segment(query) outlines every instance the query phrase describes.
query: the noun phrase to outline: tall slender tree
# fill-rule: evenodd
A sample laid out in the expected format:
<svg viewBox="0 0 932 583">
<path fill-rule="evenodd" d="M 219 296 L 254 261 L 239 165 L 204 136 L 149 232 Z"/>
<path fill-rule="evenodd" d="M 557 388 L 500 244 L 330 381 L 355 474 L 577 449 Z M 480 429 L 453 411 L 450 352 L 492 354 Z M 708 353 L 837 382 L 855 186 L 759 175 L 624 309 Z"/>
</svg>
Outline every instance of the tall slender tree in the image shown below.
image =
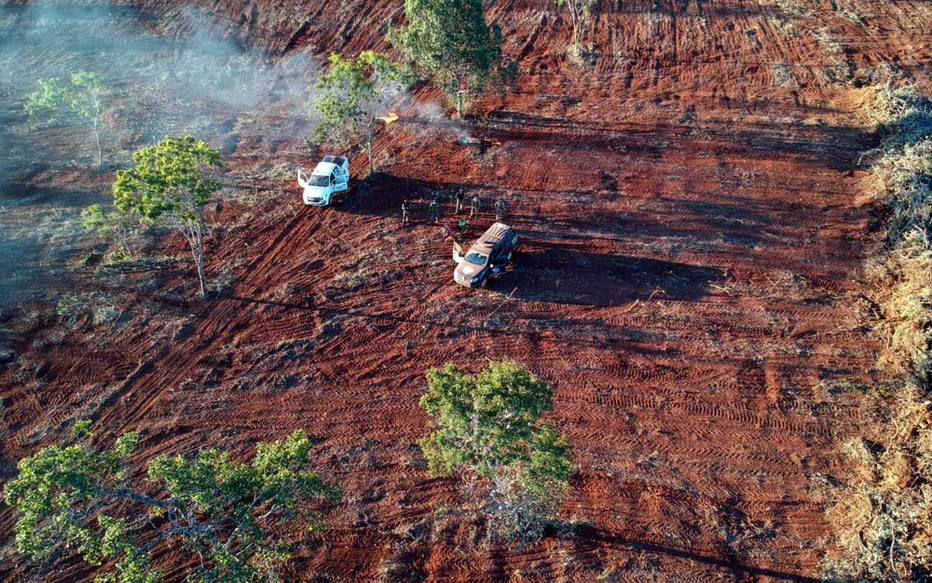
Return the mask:
<svg viewBox="0 0 932 583">
<path fill-rule="evenodd" d="M 139 216 L 144 221 L 153 223 L 161 221 L 180 231 L 189 244 L 198 275 L 201 295 L 205 297 L 207 292 L 204 265 L 205 253 L 203 239 L 205 228 L 203 210 L 206 203 L 222 187 L 219 182 L 209 177 L 205 171 L 207 167 L 222 167 L 219 152 L 203 141 L 187 136 L 182 138 L 166 137 L 156 145 L 141 149 L 132 155 L 135 167 L 118 171 L 113 187 L 114 205 L 122 212 Z"/>
<path fill-rule="evenodd" d="M 573 41 L 572 50 L 578 54 L 580 47 L 581 34 L 583 25 L 587 22 L 591 15 L 592 7 L 596 4 L 596 0 L 554 0 L 557 5 L 561 7 L 565 6 L 570 15 L 573 32 Z"/>
<path fill-rule="evenodd" d="M 102 152 L 100 140 L 100 125 L 105 87 L 102 77 L 94 72 L 80 71 L 73 74 L 65 81 L 59 78 L 51 78 L 38 81 L 39 89 L 29 95 L 25 108 L 28 115 L 34 117 L 62 112 L 89 122 L 96 142 L 97 158 L 97 168 L 102 165 Z"/>
</svg>

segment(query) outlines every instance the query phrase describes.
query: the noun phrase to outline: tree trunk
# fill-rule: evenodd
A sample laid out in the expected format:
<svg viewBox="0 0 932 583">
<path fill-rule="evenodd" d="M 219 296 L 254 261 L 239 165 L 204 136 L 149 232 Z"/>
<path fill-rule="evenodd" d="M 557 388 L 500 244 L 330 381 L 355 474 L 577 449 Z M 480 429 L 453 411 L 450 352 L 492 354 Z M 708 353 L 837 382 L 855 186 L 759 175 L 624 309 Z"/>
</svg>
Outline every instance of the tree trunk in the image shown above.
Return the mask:
<svg viewBox="0 0 932 583">
<path fill-rule="evenodd" d="M 204 270 L 203 228 L 203 218 L 199 215 L 195 233 L 196 237 L 195 262 L 196 261 L 200 287 L 201 296 L 206 297 L 207 293 L 206 282 L 206 278 Z"/>
<path fill-rule="evenodd" d="M 456 73 L 455 78 L 457 101 L 457 117 L 462 118 L 463 105 L 463 101 L 462 80 L 460 75 Z"/>
<path fill-rule="evenodd" d="M 372 176 L 374 172 L 373 153 L 374 131 L 373 125 L 375 121 L 370 117 L 368 122 L 367 143 L 367 148 L 369 168 L 369 176 Z"/>
<path fill-rule="evenodd" d="M 100 138 L 98 124 L 98 116 L 96 113 L 93 122 L 93 131 L 95 136 L 97 151 L 97 167 L 99 171 L 102 163 L 102 154 L 100 142 Z"/>
<path fill-rule="evenodd" d="M 201 296 L 206 297 L 207 291 L 204 267 L 203 231 L 204 229 L 203 216 L 199 215 L 196 221 L 182 222 L 177 226 L 189 244 L 192 256 L 195 263 L 198 275 Z"/>
<path fill-rule="evenodd" d="M 567 0 L 567 6 L 570 13 L 573 32 L 573 49 L 574 53 L 578 54 L 579 48 L 579 22 L 577 11 L 577 6 L 574 0 Z"/>
</svg>

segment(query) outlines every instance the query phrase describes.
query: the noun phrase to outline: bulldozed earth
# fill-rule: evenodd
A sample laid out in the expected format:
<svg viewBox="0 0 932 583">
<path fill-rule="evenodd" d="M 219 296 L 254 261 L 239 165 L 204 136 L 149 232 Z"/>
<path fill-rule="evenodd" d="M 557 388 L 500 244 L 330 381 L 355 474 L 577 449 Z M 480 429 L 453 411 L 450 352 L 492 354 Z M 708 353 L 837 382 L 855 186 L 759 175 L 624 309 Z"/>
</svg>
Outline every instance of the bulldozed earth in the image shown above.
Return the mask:
<svg viewBox="0 0 932 583">
<path fill-rule="evenodd" d="M 109 133 L 110 165 L 5 162 L 3 244 L 11 247 L 0 330 L 0 481 L 14 477 L 17 460 L 65 437 L 76 419 L 94 419 L 100 444 L 129 429 L 140 432 L 140 463 L 160 453 L 185 453 L 210 444 L 245 456 L 257 441 L 276 440 L 301 427 L 314 436 L 316 466 L 342 487 L 344 499 L 326 510 L 327 531 L 303 538 L 283 576 L 284 581 L 657 581 L 662 582 L 817 581 L 829 535 L 817 483 L 844 470 L 836 447 L 858 429 L 856 386 L 885 379 L 876 364 L 881 345 L 871 330 L 879 323 L 860 269 L 877 245 L 883 210 L 861 155 L 878 143 L 862 111 L 873 87 L 897 74 L 929 89 L 931 4 L 922 1 L 856 0 L 742 2 L 731 0 L 602 2 L 584 33 L 584 51 L 571 59 L 569 17 L 545 0 L 490 1 L 487 15 L 502 26 L 505 54 L 521 69 L 516 88 L 476 101 L 467 120 L 451 120 L 435 87 L 420 83 L 398 102 L 399 121 L 379 128 L 374 154 L 380 172 L 367 178 L 365 153 L 351 158 L 352 190 L 329 208 L 305 207 L 293 175 L 329 152 L 308 141 L 311 125 L 279 101 L 236 108 L 225 102 L 192 104 L 217 110 L 223 123 L 186 130 L 184 110 L 133 95 L 134 79 L 121 78 Z M 554 420 L 573 442 L 574 476 L 559 518 L 542 540 L 522 545 L 493 541 L 462 481 L 430 477 L 416 441 L 428 431 L 419 403 L 426 368 L 452 362 L 472 373 L 505 356 L 516 359 L 555 388 Z M 209 140 L 224 152 L 223 197 L 208 206 L 207 269 L 213 292 L 202 300 L 183 238 L 169 232 L 148 234 L 144 260 L 95 271 L 100 243 L 75 227 L 80 207 L 106 200 L 115 170 L 156 131 L 155 110 L 171 117 L 172 129 Z M 392 51 L 383 39 L 386 20 L 403 18 L 403 3 L 360 0 L 342 3 L 204 0 L 196 13 L 274 62 L 304 51 L 322 63 L 329 52 Z M 513 269 L 483 290 L 468 290 L 454 284 L 450 235 L 427 219 L 428 201 L 442 197 L 441 223 L 453 220 L 451 196 L 460 186 L 484 202 L 463 238 L 470 242 L 494 221 L 493 201 L 502 198 L 521 241 Z M 85 581 L 94 573 L 68 558 L 36 567 L 14 552 L 12 509 L 0 509 L 0 579 L 7 581 Z M 143 0 L 129 17 L 153 34 L 171 37 L 189 33 L 191 7 L 164 0 Z M 68 156 L 65 128 L 28 132 L 25 120 L 10 113 L 4 137 L 21 161 L 37 150 Z M 400 205 L 411 199 L 411 224 L 401 225 Z M 159 561 L 171 565 L 172 549 L 163 549 Z"/>
</svg>

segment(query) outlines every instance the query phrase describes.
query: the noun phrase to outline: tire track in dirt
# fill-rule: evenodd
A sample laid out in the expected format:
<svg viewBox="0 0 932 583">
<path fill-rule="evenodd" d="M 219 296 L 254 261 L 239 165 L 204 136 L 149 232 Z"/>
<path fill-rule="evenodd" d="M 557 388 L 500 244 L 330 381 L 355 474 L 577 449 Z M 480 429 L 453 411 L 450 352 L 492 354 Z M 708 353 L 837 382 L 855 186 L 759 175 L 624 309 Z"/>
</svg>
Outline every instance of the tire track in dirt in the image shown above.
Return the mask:
<svg viewBox="0 0 932 583">
<path fill-rule="evenodd" d="M 182 345 L 187 347 L 173 351 L 167 357 L 150 364 L 152 374 L 134 379 L 131 384 L 124 384 L 123 391 L 143 394 L 141 402 L 128 394 L 121 400 L 132 409 L 130 414 L 118 410 L 111 413 L 128 427 L 137 426 L 149 410 L 160 399 L 161 391 L 174 385 L 186 378 L 196 377 L 193 366 L 198 354 L 214 352 L 210 347 L 213 340 L 218 339 L 224 331 L 236 326 L 237 316 L 247 318 L 253 314 L 253 309 L 243 313 L 236 302 L 221 302 L 211 307 L 201 321 L 200 330 Z M 305 216 L 298 214 L 280 228 L 269 246 L 269 252 L 258 257 L 249 264 L 246 271 L 252 282 L 269 275 L 269 266 L 280 256 L 295 248 L 295 241 L 305 239 L 320 221 L 307 221 Z M 102 425 L 111 426 L 106 412 L 99 421 Z M 249 279 L 237 288 L 248 289 Z M 303 228 L 294 228 L 303 224 Z M 260 284 L 259 289 L 266 287 Z"/>
</svg>

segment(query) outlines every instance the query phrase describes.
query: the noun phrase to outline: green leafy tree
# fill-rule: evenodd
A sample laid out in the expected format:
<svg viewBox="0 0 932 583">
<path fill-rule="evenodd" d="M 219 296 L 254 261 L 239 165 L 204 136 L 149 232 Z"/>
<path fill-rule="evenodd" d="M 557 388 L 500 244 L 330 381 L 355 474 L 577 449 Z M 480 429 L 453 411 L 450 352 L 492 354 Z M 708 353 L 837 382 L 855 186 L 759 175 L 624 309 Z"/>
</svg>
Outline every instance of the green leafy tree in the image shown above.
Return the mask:
<svg viewBox="0 0 932 583">
<path fill-rule="evenodd" d="M 488 483 L 492 513 L 507 534 L 528 537 L 539 535 L 543 519 L 558 510 L 572 471 L 569 440 L 541 415 L 553 408 L 551 388 L 513 360 L 492 363 L 475 378 L 465 374 L 452 364 L 427 370 L 428 390 L 419 401 L 431 417 L 432 433 L 419 442 L 428 463 L 430 474 L 444 476 L 456 472 L 465 472 Z"/>
<path fill-rule="evenodd" d="M 580 40 L 582 27 L 586 21 L 590 18 L 592 7 L 596 4 L 596 0 L 555 0 L 556 5 L 561 7 L 565 6 L 570 15 L 573 32 L 573 44 L 572 49 L 574 53 L 578 53 L 580 49 Z"/>
<path fill-rule="evenodd" d="M 37 117 L 41 115 L 49 115 L 60 112 L 89 122 L 96 141 L 97 155 L 97 168 L 102 164 L 102 152 L 100 142 L 100 120 L 102 112 L 102 100 L 105 88 L 102 77 L 95 73 L 81 71 L 71 75 L 67 82 L 57 77 L 37 81 L 40 88 L 29 96 L 25 105 L 25 110 L 30 117 Z"/>
<path fill-rule="evenodd" d="M 228 453 L 208 448 L 192 457 L 159 457 L 148 465 L 148 485 L 135 477 L 128 463 L 139 442 L 136 433 L 122 434 L 108 450 L 96 451 L 88 444 L 91 437 L 90 422 L 79 422 L 73 443 L 64 446 L 52 445 L 18 462 L 18 475 L 3 487 L 7 503 L 22 514 L 14 528 L 19 551 L 37 561 L 61 550 L 75 552 L 94 567 L 112 563 L 112 568 L 94 580 L 103 583 L 159 583 L 163 573 L 153 565 L 151 553 L 154 546 L 164 544 L 193 553 L 197 559 L 186 580 L 201 582 L 247 583 L 271 577 L 290 554 L 288 540 L 278 533 L 282 527 L 297 523 L 315 532 L 324 527 L 320 515 L 306 506 L 317 500 L 335 501 L 339 496 L 335 487 L 309 468 L 310 439 L 304 431 L 296 431 L 283 440 L 258 444 L 253 459 L 246 463 L 234 463 Z"/>
<path fill-rule="evenodd" d="M 125 215 L 140 216 L 142 221 L 153 223 L 162 221 L 181 232 L 189 244 L 199 279 L 201 295 L 205 296 L 207 291 L 204 270 L 204 253 L 203 237 L 205 229 L 203 210 L 206 203 L 222 187 L 219 182 L 208 177 L 205 171 L 206 167 L 222 168 L 219 153 L 206 142 L 188 136 L 180 138 L 166 137 L 156 145 L 143 148 L 132 155 L 136 167 L 118 171 L 113 187 L 114 205 Z"/>
<path fill-rule="evenodd" d="M 335 54 L 330 55 L 330 70 L 318 77 L 316 84 L 317 94 L 312 102 L 312 109 L 318 119 L 318 124 L 315 133 L 318 140 L 343 141 L 354 138 L 362 134 L 365 138 L 370 174 L 374 171 L 373 154 L 374 128 L 377 116 L 386 114 L 388 101 L 401 89 L 406 75 L 384 55 L 371 51 L 364 51 L 354 60 Z"/>
<path fill-rule="evenodd" d="M 436 82 L 444 91 L 451 102 L 455 103 L 458 115 L 462 115 L 464 107 L 464 95 L 480 94 L 500 70 L 502 60 L 500 28 L 494 24 L 490 27 L 486 22 L 481 0 L 405 0 L 405 13 L 409 25 L 390 30 L 389 39 L 417 69 Z"/>
</svg>

